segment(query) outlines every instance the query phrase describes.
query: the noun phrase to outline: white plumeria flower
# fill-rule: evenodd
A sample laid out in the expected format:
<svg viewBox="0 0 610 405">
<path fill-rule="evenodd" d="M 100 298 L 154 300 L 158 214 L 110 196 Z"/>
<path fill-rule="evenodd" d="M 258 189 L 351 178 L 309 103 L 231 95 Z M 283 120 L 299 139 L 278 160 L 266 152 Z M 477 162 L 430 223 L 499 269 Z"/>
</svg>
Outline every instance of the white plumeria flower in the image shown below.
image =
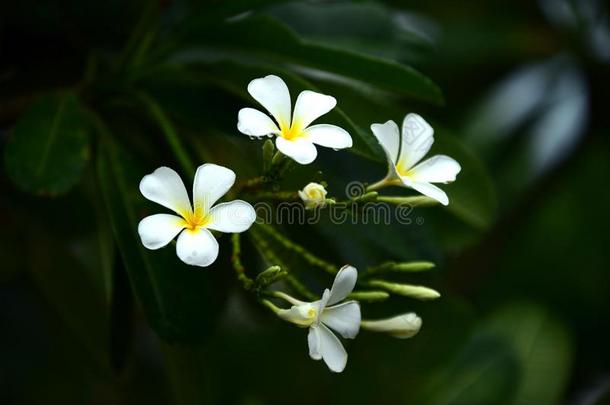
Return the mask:
<svg viewBox="0 0 610 405">
<path fill-rule="evenodd" d="M 446 183 L 454 181 L 461 168 L 460 164 L 452 158 L 445 155 L 436 155 L 418 163 L 429 151 L 434 141 L 433 135 L 435 130 L 419 115 L 411 113 L 405 117 L 402 126 L 402 142 L 397 124 L 391 120 L 383 124 L 376 123 L 371 125 L 371 129 L 386 153 L 389 166 L 388 174 L 385 179 L 369 187 L 370 191 L 388 185 L 398 185 L 412 188 L 444 205 L 448 205 L 449 201 L 445 192 L 431 183 Z"/>
<path fill-rule="evenodd" d="M 327 191 L 322 184 L 311 182 L 302 189 L 298 191 L 298 195 L 302 200 L 307 210 L 308 209 L 313 209 L 317 207 L 324 207 L 326 204 L 326 199 Z"/>
<path fill-rule="evenodd" d="M 213 263 L 218 256 L 219 246 L 210 230 L 232 233 L 245 232 L 256 219 L 255 209 L 248 203 L 240 200 L 223 203 L 213 206 L 216 201 L 226 194 L 235 182 L 235 173 L 230 169 L 214 164 L 203 164 L 196 170 L 193 187 L 193 206 L 192 206 L 186 189 L 179 175 L 169 167 L 160 167 L 151 174 L 144 176 L 140 183 L 139 188 L 144 197 L 174 211 L 180 216 L 169 214 L 157 214 L 146 217 L 139 222 L 138 231 L 143 245 L 147 248 L 153 250 L 166 246 L 179 234 L 176 247 L 177 256 L 186 264 L 205 267 Z"/>
<path fill-rule="evenodd" d="M 376 332 L 380 332 L 387 333 L 394 337 L 403 339 L 412 337 L 418 333 L 422 324 L 422 319 L 414 313 L 407 313 L 385 319 L 377 320 L 361 320 L 361 328 Z"/>
<path fill-rule="evenodd" d="M 309 327 L 308 339 L 309 353 L 310 357 L 315 360 L 323 359 L 332 372 L 342 372 L 346 365 L 348 356 L 341 342 L 329 328 L 333 329 L 343 337 L 351 339 L 355 338 L 359 331 L 361 319 L 360 307 L 358 301 L 349 301 L 336 305 L 350 294 L 356 284 L 357 276 L 357 270 L 351 266 L 344 266 L 337 274 L 333 283 L 331 290 L 326 289 L 321 299 L 314 302 L 304 302 L 282 293 L 277 294 L 294 305 L 289 309 L 279 310 L 278 315 L 283 319 L 291 322 L 301 327 Z"/>
<path fill-rule="evenodd" d="M 269 75 L 251 81 L 247 88 L 252 97 L 262 105 L 271 115 L 275 121 L 261 111 L 251 108 L 244 108 L 239 111 L 237 128 L 241 133 L 254 137 L 259 137 L 276 135 L 276 146 L 278 150 L 301 164 L 308 164 L 314 161 L 317 155 L 315 144 L 336 149 L 348 148 L 352 146 L 352 139 L 348 132 L 338 126 L 326 124 L 309 125 L 316 119 L 332 110 L 337 105 L 334 97 L 307 90 L 301 92 L 297 98 L 291 118 L 291 100 L 288 88 L 282 79 L 274 75 Z"/>
</svg>

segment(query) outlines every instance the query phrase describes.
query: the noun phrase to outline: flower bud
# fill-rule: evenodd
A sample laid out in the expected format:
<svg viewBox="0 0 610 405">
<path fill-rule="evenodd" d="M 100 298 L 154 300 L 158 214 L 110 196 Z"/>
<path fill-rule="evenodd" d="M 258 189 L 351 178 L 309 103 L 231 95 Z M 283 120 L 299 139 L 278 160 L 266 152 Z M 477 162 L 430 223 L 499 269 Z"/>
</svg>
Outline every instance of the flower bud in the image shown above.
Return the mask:
<svg viewBox="0 0 610 405">
<path fill-rule="evenodd" d="M 280 266 L 271 266 L 261 273 L 256 277 L 255 284 L 257 288 L 262 289 L 282 279 L 287 276 L 287 272 L 283 271 Z"/>
<path fill-rule="evenodd" d="M 361 328 L 376 332 L 384 332 L 394 337 L 403 339 L 412 337 L 419 332 L 422 324 L 422 319 L 414 313 L 408 313 L 385 319 L 377 320 L 365 320 L 361 321 Z"/>
<path fill-rule="evenodd" d="M 380 302 L 385 300 L 389 298 L 389 293 L 385 291 L 356 291 L 351 293 L 348 297 L 350 299 L 366 302 Z"/>
<path fill-rule="evenodd" d="M 440 293 L 427 287 L 407 284 L 401 284 L 389 282 L 381 280 L 372 280 L 369 282 L 369 286 L 382 288 L 392 293 L 422 300 L 426 300 L 435 299 L 440 297 Z"/>
<path fill-rule="evenodd" d="M 327 192 L 323 185 L 318 183 L 312 182 L 308 184 L 302 189 L 298 191 L 299 196 L 303 201 L 305 205 L 306 209 L 313 209 L 317 207 L 324 207 L 326 204 L 326 196 Z"/>
</svg>

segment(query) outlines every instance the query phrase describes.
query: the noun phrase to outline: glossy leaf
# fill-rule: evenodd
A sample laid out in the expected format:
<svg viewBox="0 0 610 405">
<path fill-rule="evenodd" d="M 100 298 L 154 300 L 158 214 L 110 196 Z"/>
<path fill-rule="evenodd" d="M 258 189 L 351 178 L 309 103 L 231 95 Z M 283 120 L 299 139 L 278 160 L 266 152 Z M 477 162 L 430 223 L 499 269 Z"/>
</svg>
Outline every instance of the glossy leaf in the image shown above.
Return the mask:
<svg viewBox="0 0 610 405">
<path fill-rule="evenodd" d="M 223 49 L 222 55 L 237 57 L 241 54 L 245 53 L 257 58 L 284 64 L 291 63 L 351 78 L 395 93 L 438 104 L 442 102 L 442 94 L 438 87 L 428 78 L 411 67 L 388 60 L 355 52 L 341 48 L 318 44 L 301 39 L 294 31 L 274 18 L 266 16 L 253 16 L 229 22 L 212 28 L 207 25 L 200 25 L 190 31 L 183 34 L 177 41 L 180 47 L 208 47 L 213 50 L 219 47 Z"/>
<path fill-rule="evenodd" d="M 429 387 L 416 403 L 440 405 L 445 404 L 467 404 L 476 405 L 508 403 L 519 379 L 519 365 L 517 357 L 508 343 L 504 341 L 501 337 L 484 333 L 476 333 L 464 347 L 460 354 L 435 378 L 431 380 Z"/>
<path fill-rule="evenodd" d="M 131 282 L 140 303 L 152 328 L 167 342 L 200 343 L 213 332 L 215 322 L 224 299 L 223 288 L 220 277 L 228 270 L 223 268 L 223 254 L 228 257 L 228 252 L 221 247 L 221 255 L 215 264 L 207 268 L 188 267 L 177 258 L 173 244 L 155 251 L 148 250 L 142 245 L 137 232 L 137 224 L 144 216 L 166 211 L 160 206 L 149 203 L 140 195 L 138 185 L 140 180 L 147 172 L 137 165 L 136 161 L 110 140 L 106 140 L 101 143 L 98 158 L 98 172 L 101 188 L 108 211 L 114 235 Z"/>
<path fill-rule="evenodd" d="M 55 195 L 67 192 L 79 181 L 89 158 L 89 123 L 75 95 L 71 93 L 54 93 L 39 97 L 19 119 L 6 148 L 5 160 L 7 172 L 12 180 L 23 190 L 31 193 L 43 195 Z"/>
<path fill-rule="evenodd" d="M 506 337 L 513 347 L 521 365 L 522 375 L 512 403 L 516 405 L 525 404 L 555 404 L 559 402 L 567 381 L 571 364 L 572 352 L 570 339 L 564 326 L 556 320 L 551 317 L 547 311 L 539 307 L 522 303 L 512 305 L 502 308 L 493 315 L 489 325 L 489 329 Z"/>
</svg>

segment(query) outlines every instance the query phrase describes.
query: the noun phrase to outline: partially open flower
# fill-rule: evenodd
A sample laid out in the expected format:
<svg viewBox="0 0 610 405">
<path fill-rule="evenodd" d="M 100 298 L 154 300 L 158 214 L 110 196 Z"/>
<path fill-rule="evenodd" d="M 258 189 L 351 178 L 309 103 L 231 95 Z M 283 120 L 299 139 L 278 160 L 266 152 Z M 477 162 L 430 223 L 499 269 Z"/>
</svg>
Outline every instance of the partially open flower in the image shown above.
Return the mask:
<svg viewBox="0 0 610 405">
<path fill-rule="evenodd" d="M 298 191 L 299 196 L 303 201 L 305 205 L 306 209 L 313 209 L 317 207 L 324 207 L 326 204 L 326 198 L 327 192 L 323 185 L 318 183 L 312 182 L 308 184 L 302 189 Z"/>
<path fill-rule="evenodd" d="M 454 181 L 461 168 L 458 162 L 449 156 L 441 155 L 436 155 L 421 162 L 420 161 L 429 151 L 434 141 L 432 127 L 420 116 L 416 114 L 408 114 L 404 119 L 402 126 L 402 140 L 396 123 L 390 120 L 383 124 L 372 124 L 371 129 L 384 150 L 388 161 L 389 169 L 387 176 L 381 181 L 369 187 L 369 190 L 377 189 L 388 185 L 397 185 L 412 188 L 444 205 L 448 205 L 449 201 L 445 192 L 431 183 L 446 183 Z"/>
<path fill-rule="evenodd" d="M 338 126 L 326 124 L 310 125 L 314 120 L 327 113 L 335 107 L 336 101 L 334 97 L 307 90 L 300 93 L 297 99 L 291 116 L 291 100 L 289 91 L 284 81 L 276 75 L 269 75 L 251 81 L 248 86 L 248 91 L 271 115 L 275 121 L 261 111 L 251 108 L 244 108 L 239 111 L 237 128 L 241 133 L 254 137 L 259 137 L 276 135 L 276 148 L 285 155 L 290 157 L 300 164 L 308 164 L 314 161 L 317 155 L 317 150 L 314 144 L 335 149 L 348 148 L 352 146 L 352 139 L 348 132 Z"/>
<path fill-rule="evenodd" d="M 282 293 L 276 295 L 293 304 L 292 308 L 279 310 L 278 316 L 301 327 L 309 327 L 308 341 L 310 357 L 315 360 L 323 359 L 331 371 L 340 372 L 345 368 L 347 360 L 347 354 L 342 344 L 329 328 L 333 329 L 343 337 L 351 339 L 355 338 L 359 331 L 361 318 L 360 307 L 358 301 L 349 301 L 334 305 L 343 300 L 350 294 L 356 284 L 357 276 L 357 270 L 351 266 L 344 266 L 337 274 L 330 290 L 326 289 L 321 299 L 313 302 L 304 302 Z"/>
<path fill-rule="evenodd" d="M 408 338 L 412 337 L 418 333 L 422 324 L 422 319 L 414 313 L 408 313 L 385 319 L 377 320 L 361 320 L 361 328 L 371 331 L 387 333 L 392 336 L 398 338 Z"/>
<path fill-rule="evenodd" d="M 144 246 L 149 249 L 158 249 L 167 245 L 179 234 L 176 247 L 177 256 L 186 264 L 206 267 L 213 263 L 218 256 L 219 246 L 210 230 L 232 233 L 238 233 L 246 231 L 256 219 L 255 210 L 249 203 L 239 200 L 213 205 L 233 186 L 236 174 L 230 169 L 213 164 L 204 164 L 197 169 L 193 186 L 193 206 L 192 206 L 185 186 L 178 174 L 169 167 L 160 167 L 151 174 L 144 176 L 140 183 L 140 190 L 144 197 L 176 212 L 179 216 L 168 214 L 157 214 L 146 217 L 139 222 L 138 231 Z"/>
</svg>

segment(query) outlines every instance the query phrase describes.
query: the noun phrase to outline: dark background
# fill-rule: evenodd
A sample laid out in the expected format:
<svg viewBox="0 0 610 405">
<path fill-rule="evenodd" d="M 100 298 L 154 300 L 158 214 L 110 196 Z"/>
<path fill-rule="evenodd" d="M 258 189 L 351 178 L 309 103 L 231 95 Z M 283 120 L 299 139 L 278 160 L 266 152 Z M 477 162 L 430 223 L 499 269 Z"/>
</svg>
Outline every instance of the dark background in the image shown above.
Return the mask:
<svg viewBox="0 0 610 405">
<path fill-rule="evenodd" d="M 0 150 L 4 159 L 0 176 L 0 402 L 4 404 L 243 403 L 585 404 L 610 403 L 610 242 L 609 187 L 610 8 L 606 2 L 592 0 L 380 2 L 326 2 L 236 1 L 200 3 L 183 0 L 154 2 L 21 0 L 0 6 Z M 157 209 L 136 193 L 138 179 L 162 164 L 176 168 L 189 181 L 148 96 L 172 123 L 193 163 L 225 163 L 245 179 L 259 173 L 261 142 L 250 141 L 235 130 L 238 109 L 254 103 L 245 92 L 247 82 L 272 72 L 286 79 L 294 99 L 299 89 L 312 88 L 335 96 L 345 116 L 328 114 L 329 120 L 342 125 L 351 118 L 357 153 L 322 151 L 313 165 L 296 169 L 281 187 L 293 191 L 312 179 L 327 180 L 331 194 L 344 199 L 344 187 L 350 180 L 376 181 L 386 170 L 367 129 L 371 122 L 400 121 L 407 112 L 416 111 L 432 123 L 437 133 L 434 150 L 455 157 L 465 168 L 448 190 L 451 206 L 415 209 L 413 225 L 284 226 L 284 231 L 323 257 L 337 264 L 349 262 L 361 268 L 386 260 L 432 260 L 438 267 L 408 280 L 440 290 L 442 299 L 424 303 L 402 298 L 363 307 L 365 316 L 384 316 L 415 310 L 425 321 L 419 335 L 406 341 L 365 333 L 346 345 L 350 356 L 346 372 L 336 376 L 307 356 L 305 332 L 278 320 L 238 287 L 228 260 L 228 236 L 221 238 L 221 257 L 211 269 L 187 269 L 168 248 L 154 259 L 159 270 L 150 277 L 160 283 L 167 308 L 157 302 L 129 249 L 141 249 L 118 201 L 123 192 L 137 219 Z M 61 98 L 68 115 L 49 151 L 44 151 L 54 109 Z M 247 267 L 254 274 L 265 266 L 248 240 L 243 248 Z M 437 85 L 409 72 L 387 73 L 383 60 L 412 66 Z M 331 281 L 303 267 L 298 273 L 318 291 Z"/>
</svg>

